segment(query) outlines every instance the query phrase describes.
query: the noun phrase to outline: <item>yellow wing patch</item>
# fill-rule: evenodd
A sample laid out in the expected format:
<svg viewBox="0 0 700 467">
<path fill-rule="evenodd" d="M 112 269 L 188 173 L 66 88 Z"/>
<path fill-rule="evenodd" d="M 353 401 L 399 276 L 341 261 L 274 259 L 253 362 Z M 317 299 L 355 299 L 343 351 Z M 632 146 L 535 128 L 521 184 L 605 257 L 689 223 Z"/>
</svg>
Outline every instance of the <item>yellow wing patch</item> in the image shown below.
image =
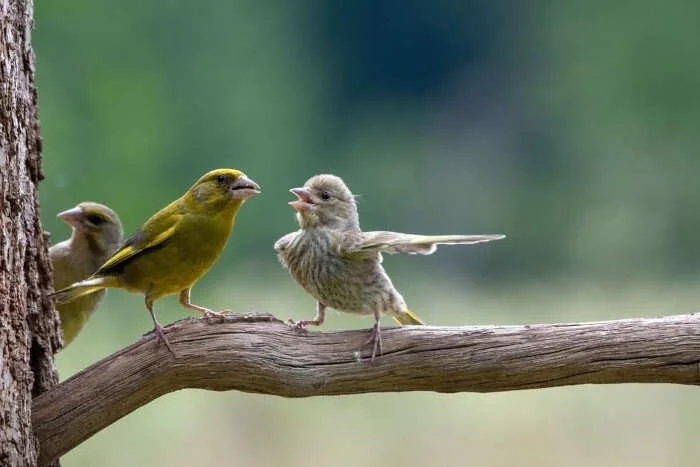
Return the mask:
<svg viewBox="0 0 700 467">
<path fill-rule="evenodd" d="M 138 232 L 127 241 L 124 245 L 101 266 L 95 274 L 96 275 L 116 267 L 144 251 L 155 247 L 163 243 L 173 236 L 176 230 L 177 223 L 174 223 L 171 227 L 149 240 L 142 230 Z"/>
</svg>

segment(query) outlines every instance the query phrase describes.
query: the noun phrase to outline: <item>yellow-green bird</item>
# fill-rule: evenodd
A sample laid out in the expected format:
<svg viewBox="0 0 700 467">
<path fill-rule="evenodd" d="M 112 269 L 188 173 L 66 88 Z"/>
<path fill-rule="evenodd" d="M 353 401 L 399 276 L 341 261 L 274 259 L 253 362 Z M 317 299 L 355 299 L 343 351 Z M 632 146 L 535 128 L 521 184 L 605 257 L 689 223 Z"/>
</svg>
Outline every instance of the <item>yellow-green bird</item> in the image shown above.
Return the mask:
<svg viewBox="0 0 700 467">
<path fill-rule="evenodd" d="M 153 311 L 153 303 L 162 297 L 173 294 L 179 294 L 179 302 L 186 308 L 200 312 L 207 317 L 221 314 L 204 307 L 193 304 L 190 300 L 190 291 L 195 282 L 209 270 L 219 257 L 232 231 L 237 212 L 245 200 L 261 192 L 259 185 L 238 170 L 225 168 L 211 171 L 204 175 L 182 196 L 155 214 L 110 257 L 92 276 L 55 293 L 57 303 L 62 304 L 104 288 L 119 288 L 144 294 L 146 306 L 153 320 L 155 335 L 173 352 L 162 328 Z"/>
<path fill-rule="evenodd" d="M 304 186 L 290 190 L 298 199 L 289 203 L 295 211 L 300 230 L 285 235 L 276 242 L 274 247 L 282 264 L 305 290 L 317 300 L 317 315 L 311 320 L 304 320 L 293 323 L 300 328 L 310 325 L 321 325 L 324 321 L 326 307 L 355 314 L 374 316 L 375 322 L 368 344 L 372 344 L 372 361 L 381 350 L 380 313 L 386 313 L 401 324 L 425 324 L 407 306 L 403 297 L 396 289 L 381 264 L 382 258 L 381 253 L 432 254 L 440 244 L 473 244 L 502 239 L 504 235 L 497 234 L 475 235 L 419 235 L 385 231 L 362 232 L 355 197 L 341 178 L 331 174 L 321 174 L 310 178 Z"/>
<path fill-rule="evenodd" d="M 72 227 L 72 233 L 70 238 L 54 245 L 49 249 L 49 253 L 53 271 L 53 285 L 55 289 L 61 289 L 86 278 L 96 271 L 119 247 L 123 238 L 122 226 L 118 215 L 110 208 L 102 204 L 91 202 L 82 202 L 73 208 L 59 213 L 58 217 Z M 80 332 L 105 295 L 106 290 L 100 290 L 56 307 L 59 313 L 64 342 L 64 348 L 70 344 Z"/>
</svg>

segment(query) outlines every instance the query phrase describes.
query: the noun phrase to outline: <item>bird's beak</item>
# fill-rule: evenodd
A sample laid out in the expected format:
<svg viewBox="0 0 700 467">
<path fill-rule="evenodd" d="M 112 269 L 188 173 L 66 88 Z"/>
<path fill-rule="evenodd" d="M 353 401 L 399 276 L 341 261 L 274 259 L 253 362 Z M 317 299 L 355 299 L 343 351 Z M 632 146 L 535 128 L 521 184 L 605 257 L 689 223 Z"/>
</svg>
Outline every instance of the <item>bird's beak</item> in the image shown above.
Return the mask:
<svg viewBox="0 0 700 467">
<path fill-rule="evenodd" d="M 230 189 L 234 199 L 246 199 L 261 193 L 261 190 L 258 184 L 245 176 L 240 176 L 231 184 Z"/>
<path fill-rule="evenodd" d="M 315 204 L 311 197 L 311 192 L 310 188 L 306 187 L 299 187 L 288 190 L 299 199 L 289 202 L 289 204 L 295 211 L 300 212 L 312 209 Z"/>
<path fill-rule="evenodd" d="M 82 219 L 82 209 L 77 206 L 75 207 L 59 213 L 57 216 L 72 227 L 78 230 L 83 230 Z"/>
</svg>

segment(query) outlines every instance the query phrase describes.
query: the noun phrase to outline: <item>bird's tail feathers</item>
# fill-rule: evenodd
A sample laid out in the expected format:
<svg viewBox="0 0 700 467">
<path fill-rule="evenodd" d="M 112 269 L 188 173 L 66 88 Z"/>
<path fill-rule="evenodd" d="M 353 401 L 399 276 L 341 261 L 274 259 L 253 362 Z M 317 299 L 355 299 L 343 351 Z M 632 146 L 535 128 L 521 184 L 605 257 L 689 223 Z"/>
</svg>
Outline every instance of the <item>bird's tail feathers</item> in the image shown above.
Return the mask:
<svg viewBox="0 0 700 467">
<path fill-rule="evenodd" d="M 420 319 L 417 315 L 410 310 L 407 309 L 405 312 L 398 314 L 392 316 L 395 321 L 402 325 L 425 325 L 425 322 Z"/>
<path fill-rule="evenodd" d="M 51 296 L 54 297 L 56 304 L 64 304 L 75 300 L 83 296 L 93 293 L 110 286 L 112 281 L 110 277 L 95 277 L 80 281 L 60 290 L 54 292 Z"/>
</svg>

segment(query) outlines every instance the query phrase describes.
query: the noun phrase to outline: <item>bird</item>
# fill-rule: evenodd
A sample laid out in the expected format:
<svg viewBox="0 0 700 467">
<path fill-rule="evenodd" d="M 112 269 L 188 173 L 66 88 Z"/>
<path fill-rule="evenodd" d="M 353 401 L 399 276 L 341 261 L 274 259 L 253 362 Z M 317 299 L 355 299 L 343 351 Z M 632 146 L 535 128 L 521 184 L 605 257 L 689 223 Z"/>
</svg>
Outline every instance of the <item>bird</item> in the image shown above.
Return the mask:
<svg viewBox="0 0 700 467">
<path fill-rule="evenodd" d="M 154 325 L 153 331 L 158 341 L 163 342 L 170 352 L 174 353 L 162 326 L 157 320 L 153 310 L 153 303 L 166 295 L 179 294 L 179 303 L 186 308 L 200 313 L 205 317 L 223 316 L 223 312 L 216 312 L 191 302 L 190 295 L 193 286 L 213 265 L 219 257 L 232 231 L 237 213 L 245 200 L 262 192 L 259 185 L 237 169 L 220 168 L 204 174 L 180 197 L 153 215 L 91 276 L 54 293 L 57 303 L 63 304 L 90 293 L 107 288 L 119 288 L 143 294 L 146 306 Z"/>
<path fill-rule="evenodd" d="M 279 238 L 273 245 L 279 260 L 301 287 L 316 300 L 316 314 L 312 320 L 288 321 L 297 328 L 302 329 L 309 325 L 318 326 L 324 322 L 327 307 L 354 314 L 373 316 L 375 321 L 370 337 L 362 346 L 371 345 L 371 361 L 382 351 L 380 320 L 382 312 L 403 325 L 423 325 L 423 321 L 407 307 L 405 300 L 395 287 L 382 265 L 382 253 L 432 254 L 440 244 L 475 244 L 506 238 L 501 234 L 471 235 L 422 235 L 385 231 L 362 231 L 355 197 L 342 178 L 331 174 L 319 174 L 308 179 L 302 187 L 289 189 L 298 198 L 288 203 L 296 212 L 296 219 L 300 228 Z"/>
<path fill-rule="evenodd" d="M 90 276 L 118 249 L 123 239 L 122 224 L 116 212 L 104 204 L 86 201 L 59 213 L 58 217 L 71 227 L 72 232 L 69 238 L 50 247 L 49 254 L 53 272 L 53 289 L 60 289 Z M 106 290 L 99 290 L 70 302 L 57 306 L 65 348 L 76 338 L 105 295 Z"/>
</svg>

